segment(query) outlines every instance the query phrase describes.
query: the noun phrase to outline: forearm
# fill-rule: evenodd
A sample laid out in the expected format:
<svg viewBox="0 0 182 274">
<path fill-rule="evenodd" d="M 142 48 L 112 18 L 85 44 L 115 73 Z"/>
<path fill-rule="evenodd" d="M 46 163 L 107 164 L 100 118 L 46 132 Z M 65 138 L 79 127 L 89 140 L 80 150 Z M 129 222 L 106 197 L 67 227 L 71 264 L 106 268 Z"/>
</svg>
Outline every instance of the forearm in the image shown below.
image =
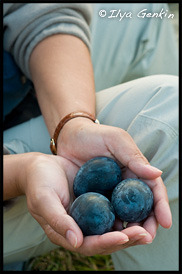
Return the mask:
<svg viewBox="0 0 182 274">
<path fill-rule="evenodd" d="M 50 135 L 53 135 L 55 129 L 60 120 L 66 115 L 74 111 L 86 111 L 92 114 L 95 114 L 95 94 L 93 70 L 89 51 L 86 45 L 77 37 L 70 35 L 59 34 L 47 38 L 38 44 L 33 51 L 30 58 L 30 68 L 40 107 L 46 122 Z"/>
</svg>

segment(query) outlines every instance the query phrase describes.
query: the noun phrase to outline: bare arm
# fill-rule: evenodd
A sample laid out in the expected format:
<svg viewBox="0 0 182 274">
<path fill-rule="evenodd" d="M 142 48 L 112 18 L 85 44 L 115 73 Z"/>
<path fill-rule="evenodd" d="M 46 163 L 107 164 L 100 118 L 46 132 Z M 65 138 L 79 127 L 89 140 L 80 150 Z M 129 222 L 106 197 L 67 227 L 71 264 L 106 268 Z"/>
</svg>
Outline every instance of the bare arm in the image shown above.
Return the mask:
<svg viewBox="0 0 182 274">
<path fill-rule="evenodd" d="M 47 38 L 38 44 L 33 51 L 30 58 L 30 68 L 34 85 L 36 89 L 39 103 L 50 134 L 52 135 L 59 121 L 66 115 L 74 111 L 86 111 L 94 115 L 95 113 L 95 96 L 94 81 L 92 65 L 89 51 L 86 45 L 77 37 L 70 35 L 59 34 Z"/>
</svg>

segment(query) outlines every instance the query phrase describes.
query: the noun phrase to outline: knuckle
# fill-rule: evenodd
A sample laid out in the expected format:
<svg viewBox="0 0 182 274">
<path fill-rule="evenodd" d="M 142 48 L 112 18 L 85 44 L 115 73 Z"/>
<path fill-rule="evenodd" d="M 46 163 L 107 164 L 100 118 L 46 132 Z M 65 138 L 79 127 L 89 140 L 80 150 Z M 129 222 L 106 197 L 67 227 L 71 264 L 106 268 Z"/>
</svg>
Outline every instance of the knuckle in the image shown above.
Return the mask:
<svg viewBox="0 0 182 274">
<path fill-rule="evenodd" d="M 128 160 L 127 165 L 128 167 L 136 163 L 136 162 L 140 162 L 144 164 L 148 164 L 149 163 L 145 156 L 138 150 L 136 150 L 136 151 L 131 154 L 132 155 L 128 155 Z"/>
<path fill-rule="evenodd" d="M 136 161 L 141 160 L 143 163 L 148 164 L 149 163 L 147 159 L 138 148 L 133 154 L 133 159 L 131 159 L 135 161 L 138 160 Z"/>
<path fill-rule="evenodd" d="M 116 129 L 120 135 L 121 133 L 123 137 L 127 137 L 131 138 L 130 134 L 125 130 L 121 128 L 116 128 Z"/>
<path fill-rule="evenodd" d="M 50 226 L 56 231 L 59 231 L 60 229 L 60 221 L 57 217 L 53 216 L 51 220 Z"/>
<path fill-rule="evenodd" d="M 41 197 L 39 196 L 42 196 L 38 193 L 34 192 L 33 195 L 31 194 L 30 198 L 28 194 L 27 197 L 27 204 L 29 211 L 36 214 L 39 210 Z M 34 198 L 32 199 L 31 197 L 33 196 Z"/>
</svg>

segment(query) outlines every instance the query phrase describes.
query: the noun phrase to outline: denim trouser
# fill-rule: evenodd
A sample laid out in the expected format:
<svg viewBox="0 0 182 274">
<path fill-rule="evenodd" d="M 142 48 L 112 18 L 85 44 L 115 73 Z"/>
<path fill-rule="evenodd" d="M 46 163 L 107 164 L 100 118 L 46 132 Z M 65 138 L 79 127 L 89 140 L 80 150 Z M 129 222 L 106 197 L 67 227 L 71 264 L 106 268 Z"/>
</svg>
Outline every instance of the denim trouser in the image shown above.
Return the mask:
<svg viewBox="0 0 182 274">
<path fill-rule="evenodd" d="M 113 262 L 116 270 L 178 270 L 178 235 L 178 158 L 178 77 L 170 75 L 178 73 L 177 51 L 170 21 L 169 19 L 151 18 L 149 20 L 133 18 L 136 10 L 149 9 L 160 10 L 162 6 L 167 9 L 163 4 L 97 4 L 92 26 L 92 56 L 96 85 L 96 107 L 97 117 L 101 123 L 119 127 L 125 129 L 131 135 L 142 152 L 151 164 L 163 170 L 162 177 L 167 188 L 169 200 L 173 218 L 173 225 L 169 230 L 159 227 L 156 237 L 152 244 L 132 247 L 112 254 Z M 51 243 L 40 226 L 27 211 L 25 196 L 16 198 L 14 205 L 4 210 L 4 263 L 20 261 L 45 253 L 58 246 Z M 49 145 L 50 139 L 42 115 L 29 121 L 4 131 L 4 144 L 14 153 L 19 153 L 31 151 L 39 151 L 45 153 L 50 153 Z M 120 21 L 115 18 L 103 18 L 98 16 L 98 11 L 104 8 L 107 12 L 111 10 L 132 11 L 133 19 L 124 18 Z M 147 76 L 154 74 L 160 75 Z"/>
</svg>

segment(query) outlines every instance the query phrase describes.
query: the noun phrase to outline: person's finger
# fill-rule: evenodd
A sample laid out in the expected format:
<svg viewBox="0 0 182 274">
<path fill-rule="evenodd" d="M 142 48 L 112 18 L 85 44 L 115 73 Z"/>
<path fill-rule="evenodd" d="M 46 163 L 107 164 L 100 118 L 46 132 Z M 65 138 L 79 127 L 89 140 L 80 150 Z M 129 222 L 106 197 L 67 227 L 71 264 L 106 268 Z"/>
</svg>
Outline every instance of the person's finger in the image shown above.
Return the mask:
<svg viewBox="0 0 182 274">
<path fill-rule="evenodd" d="M 116 231 L 122 231 L 124 229 L 122 220 L 120 220 L 116 215 L 115 221 L 113 226 L 113 230 Z"/>
<path fill-rule="evenodd" d="M 146 220 L 144 221 L 143 226 L 145 229 L 145 230 L 149 232 L 152 237 L 152 241 L 155 238 L 159 224 L 156 219 L 154 212 L 152 211 Z"/>
<path fill-rule="evenodd" d="M 77 251 L 85 255 L 90 256 L 97 254 L 109 254 L 112 252 L 117 250 L 118 246 L 120 246 L 124 244 L 129 240 L 126 234 L 122 234 L 124 233 L 117 231 L 113 231 L 115 232 L 111 232 L 105 233 L 101 235 L 88 236 L 84 237 L 84 240 L 82 245 L 81 246 L 81 247 L 74 251 Z"/>
<path fill-rule="evenodd" d="M 72 217 L 68 215 L 64 207 L 63 207 L 59 198 L 55 192 L 48 189 L 46 193 L 45 189 L 43 195 L 40 199 L 42 200 L 40 201 L 39 199 L 39 205 L 36 211 L 37 212 L 32 212 L 33 217 L 39 222 L 42 227 L 42 223 L 40 221 L 40 215 L 45 220 L 44 224 L 48 224 L 52 229 L 54 231 L 57 233 L 57 237 L 58 239 L 58 235 L 62 236 L 74 247 L 78 247 L 82 244 L 83 240 L 83 235 L 80 229 Z M 37 214 L 38 211 L 38 216 Z"/>
<path fill-rule="evenodd" d="M 151 235 L 152 239 L 154 239 L 156 235 L 159 224 L 156 219 L 154 212 L 152 211 L 148 217 L 142 222 L 136 223 L 129 223 L 128 222 L 127 227 L 140 226 L 141 226 Z"/>
<path fill-rule="evenodd" d="M 138 176 L 128 168 L 125 168 L 124 170 L 123 168 L 122 177 L 123 180 L 129 178 L 138 178 Z"/>
<path fill-rule="evenodd" d="M 120 232 L 109 232 L 102 235 L 100 235 L 88 236 L 84 237 L 82 245 L 80 247 L 71 245 L 65 238 L 59 234 L 54 230 L 52 228 L 49 224 L 47 224 L 45 220 L 41 217 L 41 221 L 40 219 L 39 222 L 44 230 L 46 234 L 53 243 L 59 246 L 59 245 L 71 251 L 74 251 L 81 254 L 88 256 L 90 256 L 98 254 L 109 254 L 120 249 L 121 249 L 121 245 L 123 245 L 128 241 L 129 241 L 128 237 Z"/>
<path fill-rule="evenodd" d="M 112 131 L 104 137 L 105 143 L 108 149 L 111 153 L 119 162 L 126 167 L 127 167 L 139 177 L 141 177 L 147 179 L 153 179 L 158 177 L 162 175 L 162 171 L 155 167 L 151 166 L 147 159 L 146 158 L 142 153 L 135 143 L 131 136 L 125 131 L 121 129 L 113 127 L 113 131 Z"/>
<path fill-rule="evenodd" d="M 151 241 L 152 237 L 148 231 L 143 227 L 138 225 L 134 225 L 130 226 L 124 229 L 122 232 L 127 235 L 131 242 L 132 240 L 133 242 L 138 240 L 141 239 L 143 240 L 145 237 L 145 241 Z"/>
<path fill-rule="evenodd" d="M 126 232 L 129 238 L 129 241 L 121 245 L 116 247 L 114 251 L 125 249 L 133 246 L 140 245 L 148 244 L 152 242 L 152 237 L 143 227 L 141 231 L 141 225 L 140 227 L 139 223 L 128 223 L 128 228 L 131 228 L 126 230 L 128 231 Z M 124 230 L 123 231 L 124 233 Z"/>
<path fill-rule="evenodd" d="M 167 191 L 167 190 L 163 182 L 161 177 L 159 177 L 153 180 L 145 180 L 145 181 L 149 186 L 151 189 L 153 193 L 154 199 L 154 213 L 158 223 L 163 227 L 166 228 L 170 228 L 172 224 L 172 216 L 168 200 Z"/>
<path fill-rule="evenodd" d="M 151 236 L 146 230 L 141 227 L 136 225 L 136 226 L 129 227 L 127 230 L 125 229 L 121 232 L 127 235 L 129 240 L 124 243 L 119 244 L 115 246 L 110 247 L 110 249 L 107 245 L 104 251 L 103 250 L 101 254 L 109 254 L 108 251 L 109 248 L 110 253 L 119 250 L 127 248 L 131 246 L 133 246 L 137 244 L 143 244 L 143 242 L 146 242 L 151 241 Z"/>
<path fill-rule="evenodd" d="M 129 242 L 130 246 L 141 245 L 151 244 L 155 237 L 157 232 L 158 226 L 159 225 L 157 221 L 153 212 L 152 212 L 149 217 L 145 220 L 143 224 L 143 228 L 152 236 L 150 237 L 144 237 L 138 240 L 132 242 L 132 241 Z"/>
<path fill-rule="evenodd" d="M 77 249 L 77 251 L 88 256 L 91 256 L 95 254 L 109 254 L 118 250 L 123 249 L 130 246 L 130 244 L 132 244 L 137 241 L 139 241 L 145 238 L 146 243 L 148 241 L 150 242 L 152 239 L 151 235 L 142 227 L 138 226 L 133 226 L 120 231 L 109 232 L 102 235 L 90 236 L 84 237 L 84 239 L 83 243 L 80 248 Z"/>
<path fill-rule="evenodd" d="M 142 226 L 142 223 L 140 222 L 136 223 L 138 222 L 133 223 L 129 223 L 129 221 L 126 225 L 126 227 L 140 226 Z"/>
</svg>

